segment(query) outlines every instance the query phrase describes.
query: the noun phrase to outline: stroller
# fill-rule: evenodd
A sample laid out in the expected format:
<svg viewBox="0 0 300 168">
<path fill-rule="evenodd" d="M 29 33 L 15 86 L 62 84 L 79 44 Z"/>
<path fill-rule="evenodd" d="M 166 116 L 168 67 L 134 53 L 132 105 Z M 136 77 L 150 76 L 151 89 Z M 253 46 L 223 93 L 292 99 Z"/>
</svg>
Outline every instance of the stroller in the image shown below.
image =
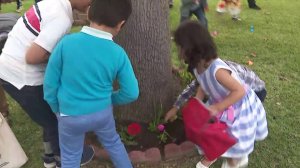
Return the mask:
<svg viewBox="0 0 300 168">
<path fill-rule="evenodd" d="M 17 21 L 20 17 L 18 14 L 14 13 L 2 13 L 4 14 L 0 14 L 0 55 L 2 52 L 2 48 L 3 48 L 5 43 L 7 39 L 8 34 L 12 29 L 14 25 L 15 25 Z"/>
</svg>

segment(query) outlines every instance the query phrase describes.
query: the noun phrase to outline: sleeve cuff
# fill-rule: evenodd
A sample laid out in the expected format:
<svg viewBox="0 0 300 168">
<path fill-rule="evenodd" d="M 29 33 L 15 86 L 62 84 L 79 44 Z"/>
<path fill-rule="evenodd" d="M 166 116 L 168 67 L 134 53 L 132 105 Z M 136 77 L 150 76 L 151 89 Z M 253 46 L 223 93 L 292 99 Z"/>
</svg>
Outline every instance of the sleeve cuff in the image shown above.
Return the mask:
<svg viewBox="0 0 300 168">
<path fill-rule="evenodd" d="M 57 103 L 52 103 L 54 104 L 49 104 L 52 111 L 52 112 L 56 113 L 59 112 L 59 107 Z"/>
</svg>

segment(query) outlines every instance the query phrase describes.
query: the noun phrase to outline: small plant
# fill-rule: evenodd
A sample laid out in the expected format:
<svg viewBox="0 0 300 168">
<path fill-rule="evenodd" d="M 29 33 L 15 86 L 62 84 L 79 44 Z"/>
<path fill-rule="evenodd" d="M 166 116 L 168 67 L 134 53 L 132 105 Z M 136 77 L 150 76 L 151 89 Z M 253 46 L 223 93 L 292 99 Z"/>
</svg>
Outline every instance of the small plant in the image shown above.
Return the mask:
<svg viewBox="0 0 300 168">
<path fill-rule="evenodd" d="M 120 136 L 122 141 L 127 145 L 136 145 L 138 144 L 135 139 L 136 136 L 141 133 L 141 126 L 137 123 L 130 123 L 132 124 L 128 125 L 127 129 L 122 128 L 120 132 L 119 130 L 119 134 Z"/>
<path fill-rule="evenodd" d="M 157 127 L 159 124 L 163 122 L 162 115 L 162 113 L 163 109 L 161 104 L 160 110 L 159 108 L 158 113 L 155 113 L 154 120 L 153 120 L 149 123 L 148 130 L 151 132 L 157 132 Z"/>
<path fill-rule="evenodd" d="M 184 70 L 185 71 L 181 71 L 180 70 L 179 75 L 181 79 L 182 84 L 185 85 L 189 84 L 194 78 L 191 73 Z"/>
<path fill-rule="evenodd" d="M 169 138 L 173 140 L 175 139 L 171 136 L 169 134 L 166 130 L 164 125 L 163 124 L 159 124 L 157 127 L 158 131 L 159 129 L 160 135 L 159 133 L 158 137 L 160 141 L 160 143 L 166 143 L 166 142 L 168 139 Z"/>
<path fill-rule="evenodd" d="M 173 140 L 175 139 L 169 135 L 165 128 L 164 122 L 162 117 L 162 113 L 163 109 L 161 104 L 160 110 L 159 108 L 158 113 L 155 113 L 155 115 L 154 120 L 149 123 L 148 130 L 151 132 L 158 133 L 157 139 L 158 138 L 160 142 L 161 143 L 166 143 L 168 139 L 169 138 Z"/>
</svg>

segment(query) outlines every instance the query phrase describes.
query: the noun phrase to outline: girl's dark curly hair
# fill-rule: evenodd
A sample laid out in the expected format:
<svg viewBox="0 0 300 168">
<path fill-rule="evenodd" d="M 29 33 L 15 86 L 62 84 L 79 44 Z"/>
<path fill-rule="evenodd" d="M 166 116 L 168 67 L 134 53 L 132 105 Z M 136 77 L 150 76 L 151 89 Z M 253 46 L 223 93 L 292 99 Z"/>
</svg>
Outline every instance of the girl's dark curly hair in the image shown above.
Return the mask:
<svg viewBox="0 0 300 168">
<path fill-rule="evenodd" d="M 202 26 L 199 22 L 195 21 L 186 21 L 181 24 L 174 33 L 174 39 L 176 44 L 180 47 L 183 52 L 185 60 L 184 60 L 188 65 L 188 71 L 190 72 L 195 68 L 196 68 L 200 60 L 205 60 L 203 61 L 207 62 L 213 59 L 217 58 L 217 49 L 215 44 L 210 34 L 206 28 Z"/>
</svg>

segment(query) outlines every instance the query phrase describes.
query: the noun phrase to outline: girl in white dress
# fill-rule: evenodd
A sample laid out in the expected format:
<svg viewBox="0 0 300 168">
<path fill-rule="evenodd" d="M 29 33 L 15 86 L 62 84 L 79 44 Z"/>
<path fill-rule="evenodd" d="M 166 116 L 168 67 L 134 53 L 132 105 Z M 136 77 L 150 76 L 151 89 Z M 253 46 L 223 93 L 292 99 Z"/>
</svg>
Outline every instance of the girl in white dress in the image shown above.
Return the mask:
<svg viewBox="0 0 300 168">
<path fill-rule="evenodd" d="M 226 151 L 222 156 L 226 158 L 222 164 L 222 168 L 235 168 L 248 166 L 248 155 L 254 150 L 254 142 L 257 140 L 262 140 L 266 138 L 268 134 L 266 115 L 263 105 L 252 89 L 245 84 L 238 76 L 234 70 L 232 69 L 217 56 L 216 47 L 207 29 L 202 26 L 197 22 L 191 21 L 182 23 L 175 32 L 175 42 L 179 49 L 179 56 L 188 66 L 188 70 L 193 73 L 200 85 L 196 96 L 202 100 L 203 100 L 206 95 L 208 98 L 209 109 L 212 116 L 216 116 L 228 125 L 230 133 L 236 138 L 237 143 Z M 206 168 L 214 162 L 205 158 L 196 164 L 196 168 Z M 165 120 L 173 119 L 171 118 L 176 115 L 176 112 L 171 112 L 166 114 Z"/>
</svg>

